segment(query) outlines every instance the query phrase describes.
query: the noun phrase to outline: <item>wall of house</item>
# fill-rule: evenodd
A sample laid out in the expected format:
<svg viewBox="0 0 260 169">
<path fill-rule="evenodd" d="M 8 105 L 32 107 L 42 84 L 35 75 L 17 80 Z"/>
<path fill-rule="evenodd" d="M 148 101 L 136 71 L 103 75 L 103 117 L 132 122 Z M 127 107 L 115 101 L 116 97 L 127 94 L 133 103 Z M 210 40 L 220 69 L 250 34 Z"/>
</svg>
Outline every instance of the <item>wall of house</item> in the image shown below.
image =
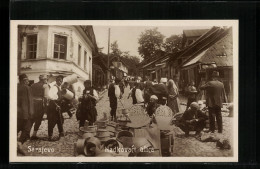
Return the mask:
<svg viewBox="0 0 260 169">
<path fill-rule="evenodd" d="M 36 58 L 46 58 L 47 56 L 47 52 L 48 36 L 46 36 L 48 33 L 48 26 L 35 26 L 35 28 L 33 29 L 28 29 L 23 30 L 26 34 L 27 35 L 32 35 L 37 34 L 37 51 Z M 24 38 L 22 40 L 22 48 L 21 59 L 23 60 L 27 58 L 27 38 L 25 35 Z"/>
<path fill-rule="evenodd" d="M 21 73 L 26 73 L 29 77 L 30 80 L 38 81 L 39 75 L 44 73 L 67 72 L 72 72 L 77 74 L 82 79 L 74 85 L 77 88 L 81 88 L 81 93 L 84 88 L 83 81 L 88 79 L 92 79 L 92 48 L 83 37 L 81 33 L 73 26 L 37 26 L 33 29 L 27 29 L 25 30 L 28 35 L 33 34 L 37 34 L 37 52 L 36 59 L 26 59 L 27 45 L 27 39 L 28 38 L 24 37 L 22 42 L 21 65 Z M 67 50 L 66 59 L 59 59 L 53 58 L 54 52 L 54 40 L 55 34 L 65 36 L 67 37 Z M 81 56 L 80 65 L 78 65 L 78 45 L 81 44 Z M 85 66 L 84 64 L 84 51 L 88 52 L 87 53 L 87 61 Z"/>
</svg>

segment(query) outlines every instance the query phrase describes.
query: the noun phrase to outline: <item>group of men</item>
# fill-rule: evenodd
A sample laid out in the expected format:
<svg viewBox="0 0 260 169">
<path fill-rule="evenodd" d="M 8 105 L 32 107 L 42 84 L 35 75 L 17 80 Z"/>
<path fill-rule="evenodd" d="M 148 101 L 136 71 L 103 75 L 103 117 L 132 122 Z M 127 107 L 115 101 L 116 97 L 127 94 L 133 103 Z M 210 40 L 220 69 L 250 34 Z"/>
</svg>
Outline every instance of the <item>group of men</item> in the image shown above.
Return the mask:
<svg viewBox="0 0 260 169">
<path fill-rule="evenodd" d="M 219 81 L 219 72 L 213 71 L 212 75 L 212 79 L 205 84 L 199 87 L 200 91 L 205 90 L 206 92 L 206 104 L 208 108 L 208 112 L 209 116 L 200 110 L 200 106 L 196 101 L 195 96 L 197 92 L 196 88 L 194 87 L 194 83 L 189 86 L 190 95 L 189 95 L 187 108 L 185 112 L 184 112 L 178 125 L 185 133 L 185 135 L 189 135 L 189 131 L 196 131 L 196 134 L 199 134 L 206 126 L 206 120 L 209 119 L 209 128 L 208 132 L 214 133 L 216 129 L 215 125 L 215 121 L 217 121 L 217 129 L 219 134 L 223 132 L 222 118 L 221 111 L 223 100 L 225 100 L 225 92 L 223 83 Z M 140 87 L 140 82 L 135 82 L 130 91 L 128 98 L 131 96 L 133 100 L 133 104 L 144 103 L 148 103 L 146 107 L 147 112 L 151 117 L 155 112 L 156 108 L 160 105 L 168 105 L 167 101 L 169 101 L 169 95 L 166 83 L 168 81 L 162 78 L 159 84 L 155 84 L 147 80 L 144 84 L 144 91 L 142 94 Z M 111 83 L 109 87 L 108 94 L 110 102 L 111 112 L 111 120 L 116 119 L 117 99 L 121 98 L 120 91 L 120 87 L 121 79 L 116 78 L 114 83 Z M 146 95 L 146 88 L 149 88 L 148 97 Z"/>
<path fill-rule="evenodd" d="M 18 146 L 21 145 L 29 139 L 37 139 L 37 131 L 38 131 L 45 113 L 47 114 L 48 124 L 48 141 L 55 141 L 64 136 L 63 124 L 64 120 L 62 114 L 64 111 L 68 112 L 69 116 L 73 116 L 69 110 L 70 108 L 68 101 L 62 96 L 61 92 L 69 87 L 67 83 L 62 84 L 63 82 L 63 76 L 56 77 L 56 82 L 52 87 L 48 83 L 48 79 L 47 75 L 39 75 L 39 82 L 33 84 L 29 87 L 29 80 L 27 74 L 22 74 L 19 76 L 18 91 L 18 99 L 17 106 L 18 110 L 17 123 L 17 130 L 18 134 L 21 130 L 21 134 L 18 141 Z M 59 137 L 53 137 L 53 130 L 56 124 L 58 128 L 59 133 Z M 34 123 L 33 133 L 30 138 L 30 132 L 32 127 Z"/>
<path fill-rule="evenodd" d="M 180 122 L 178 126 L 184 131 L 186 136 L 188 136 L 190 130 L 196 131 L 196 135 L 199 134 L 205 128 L 206 124 L 206 120 L 209 118 L 209 129 L 207 132 L 215 133 L 215 119 L 216 117 L 218 133 L 222 133 L 223 132 L 223 128 L 221 110 L 223 101 L 225 101 L 225 92 L 223 83 L 219 81 L 219 72 L 215 71 L 213 71 L 212 75 L 212 79 L 205 84 L 199 87 L 200 90 L 205 90 L 206 92 L 206 104 L 208 108 L 208 111 L 209 117 L 206 116 L 200 109 L 200 108 L 197 102 L 194 102 L 190 103 L 190 108 L 185 111 L 180 120 Z"/>
</svg>

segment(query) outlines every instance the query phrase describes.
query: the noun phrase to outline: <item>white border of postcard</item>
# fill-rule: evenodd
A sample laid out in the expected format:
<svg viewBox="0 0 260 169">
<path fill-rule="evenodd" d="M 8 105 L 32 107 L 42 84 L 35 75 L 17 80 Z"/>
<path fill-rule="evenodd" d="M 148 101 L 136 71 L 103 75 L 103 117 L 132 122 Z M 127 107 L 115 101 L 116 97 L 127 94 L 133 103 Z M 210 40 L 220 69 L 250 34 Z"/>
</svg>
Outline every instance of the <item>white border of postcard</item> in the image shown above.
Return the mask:
<svg viewBox="0 0 260 169">
<path fill-rule="evenodd" d="M 9 161 L 12 162 L 238 162 L 238 81 L 238 37 L 238 20 L 98 20 L 70 20 L 72 21 L 64 20 L 11 20 L 10 23 L 10 93 L 9 132 Z M 233 142 L 233 157 L 140 157 L 71 157 L 57 157 L 21 156 L 17 156 L 17 89 L 17 85 L 18 81 L 17 76 L 17 27 L 19 25 L 83 25 L 106 26 L 171 26 L 175 27 L 194 26 L 233 26 L 233 52 L 234 94 L 233 101 L 234 105 Z"/>
</svg>

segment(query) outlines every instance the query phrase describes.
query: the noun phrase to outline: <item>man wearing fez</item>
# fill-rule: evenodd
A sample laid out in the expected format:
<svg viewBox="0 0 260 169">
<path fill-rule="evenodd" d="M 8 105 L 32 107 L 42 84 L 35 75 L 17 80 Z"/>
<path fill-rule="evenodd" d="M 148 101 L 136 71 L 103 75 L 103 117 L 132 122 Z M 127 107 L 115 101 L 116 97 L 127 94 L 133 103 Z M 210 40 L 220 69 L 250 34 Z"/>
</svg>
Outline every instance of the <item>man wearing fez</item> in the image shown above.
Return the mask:
<svg viewBox="0 0 260 169">
<path fill-rule="evenodd" d="M 61 94 L 61 85 L 63 82 L 63 76 L 59 75 L 61 76 L 56 77 L 56 84 L 55 84 L 50 88 L 49 95 L 49 100 L 50 98 L 49 105 L 47 110 L 48 124 L 48 135 L 49 141 L 53 141 L 57 140 L 53 137 L 53 129 L 57 123 L 57 125 L 59 133 L 59 138 L 64 136 L 63 124 L 64 120 L 62 115 L 61 112 L 61 108 L 60 106 L 62 97 Z"/>
<path fill-rule="evenodd" d="M 196 131 L 196 135 L 199 135 L 201 131 L 205 128 L 206 124 L 207 117 L 200 109 L 199 111 L 199 106 L 197 102 L 192 102 L 189 109 L 185 111 L 180 120 L 180 122 L 177 126 L 182 130 L 185 132 L 185 136 L 189 136 L 189 131 Z"/>
<path fill-rule="evenodd" d="M 35 115 L 33 123 L 34 121 L 35 125 L 34 123 L 34 129 L 33 134 L 31 138 L 32 139 L 37 139 L 37 137 L 36 135 L 39 128 L 41 124 L 43 116 L 45 112 L 47 104 L 47 96 L 43 95 L 45 94 L 45 88 L 48 87 L 47 80 L 47 75 L 40 75 L 39 78 L 39 82 L 35 83 L 31 86 L 33 97 L 34 107 L 34 111 Z"/>
<path fill-rule="evenodd" d="M 18 151 L 22 151 L 21 146 L 23 143 L 27 141 L 30 137 L 30 132 L 32 125 L 32 121 L 34 116 L 33 99 L 31 91 L 31 88 L 28 86 L 29 82 L 28 78 L 26 74 L 21 74 L 19 77 L 19 82 L 17 90 L 17 115 L 17 133 L 22 132 L 18 141 Z"/>
<path fill-rule="evenodd" d="M 218 127 L 218 133 L 222 133 L 222 128 L 223 130 L 222 123 L 222 117 L 221 113 L 222 103 L 223 98 L 225 101 L 225 93 L 224 86 L 222 82 L 218 81 L 219 73 L 220 72 L 214 71 L 213 70 L 212 76 L 212 80 L 208 82 L 200 87 L 201 90 L 206 90 L 206 105 L 208 106 L 209 114 L 210 129 L 209 131 L 213 133 L 215 132 L 215 115 Z"/>
<path fill-rule="evenodd" d="M 110 113 L 111 117 L 111 121 L 114 121 L 112 120 L 116 121 L 116 116 L 117 104 L 117 100 L 120 96 L 120 92 L 119 83 L 121 80 L 118 78 L 116 78 L 115 81 L 115 83 L 111 83 L 108 90 L 108 95 L 110 103 L 111 110 Z"/>
</svg>

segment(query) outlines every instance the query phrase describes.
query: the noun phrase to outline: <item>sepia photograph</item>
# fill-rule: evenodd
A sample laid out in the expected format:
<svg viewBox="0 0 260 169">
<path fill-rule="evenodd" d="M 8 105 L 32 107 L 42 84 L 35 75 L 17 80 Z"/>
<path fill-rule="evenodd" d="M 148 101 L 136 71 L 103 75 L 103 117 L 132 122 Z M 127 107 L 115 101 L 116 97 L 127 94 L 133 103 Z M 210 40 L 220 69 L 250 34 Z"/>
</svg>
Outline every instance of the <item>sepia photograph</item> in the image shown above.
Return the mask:
<svg viewBox="0 0 260 169">
<path fill-rule="evenodd" d="M 10 142 L 9 146 L 10 162 L 238 162 L 238 55 L 238 20 L 116 20 L 97 21 L 79 20 L 66 21 L 38 20 L 10 20 L 10 27 L 10 132 Z"/>
</svg>

